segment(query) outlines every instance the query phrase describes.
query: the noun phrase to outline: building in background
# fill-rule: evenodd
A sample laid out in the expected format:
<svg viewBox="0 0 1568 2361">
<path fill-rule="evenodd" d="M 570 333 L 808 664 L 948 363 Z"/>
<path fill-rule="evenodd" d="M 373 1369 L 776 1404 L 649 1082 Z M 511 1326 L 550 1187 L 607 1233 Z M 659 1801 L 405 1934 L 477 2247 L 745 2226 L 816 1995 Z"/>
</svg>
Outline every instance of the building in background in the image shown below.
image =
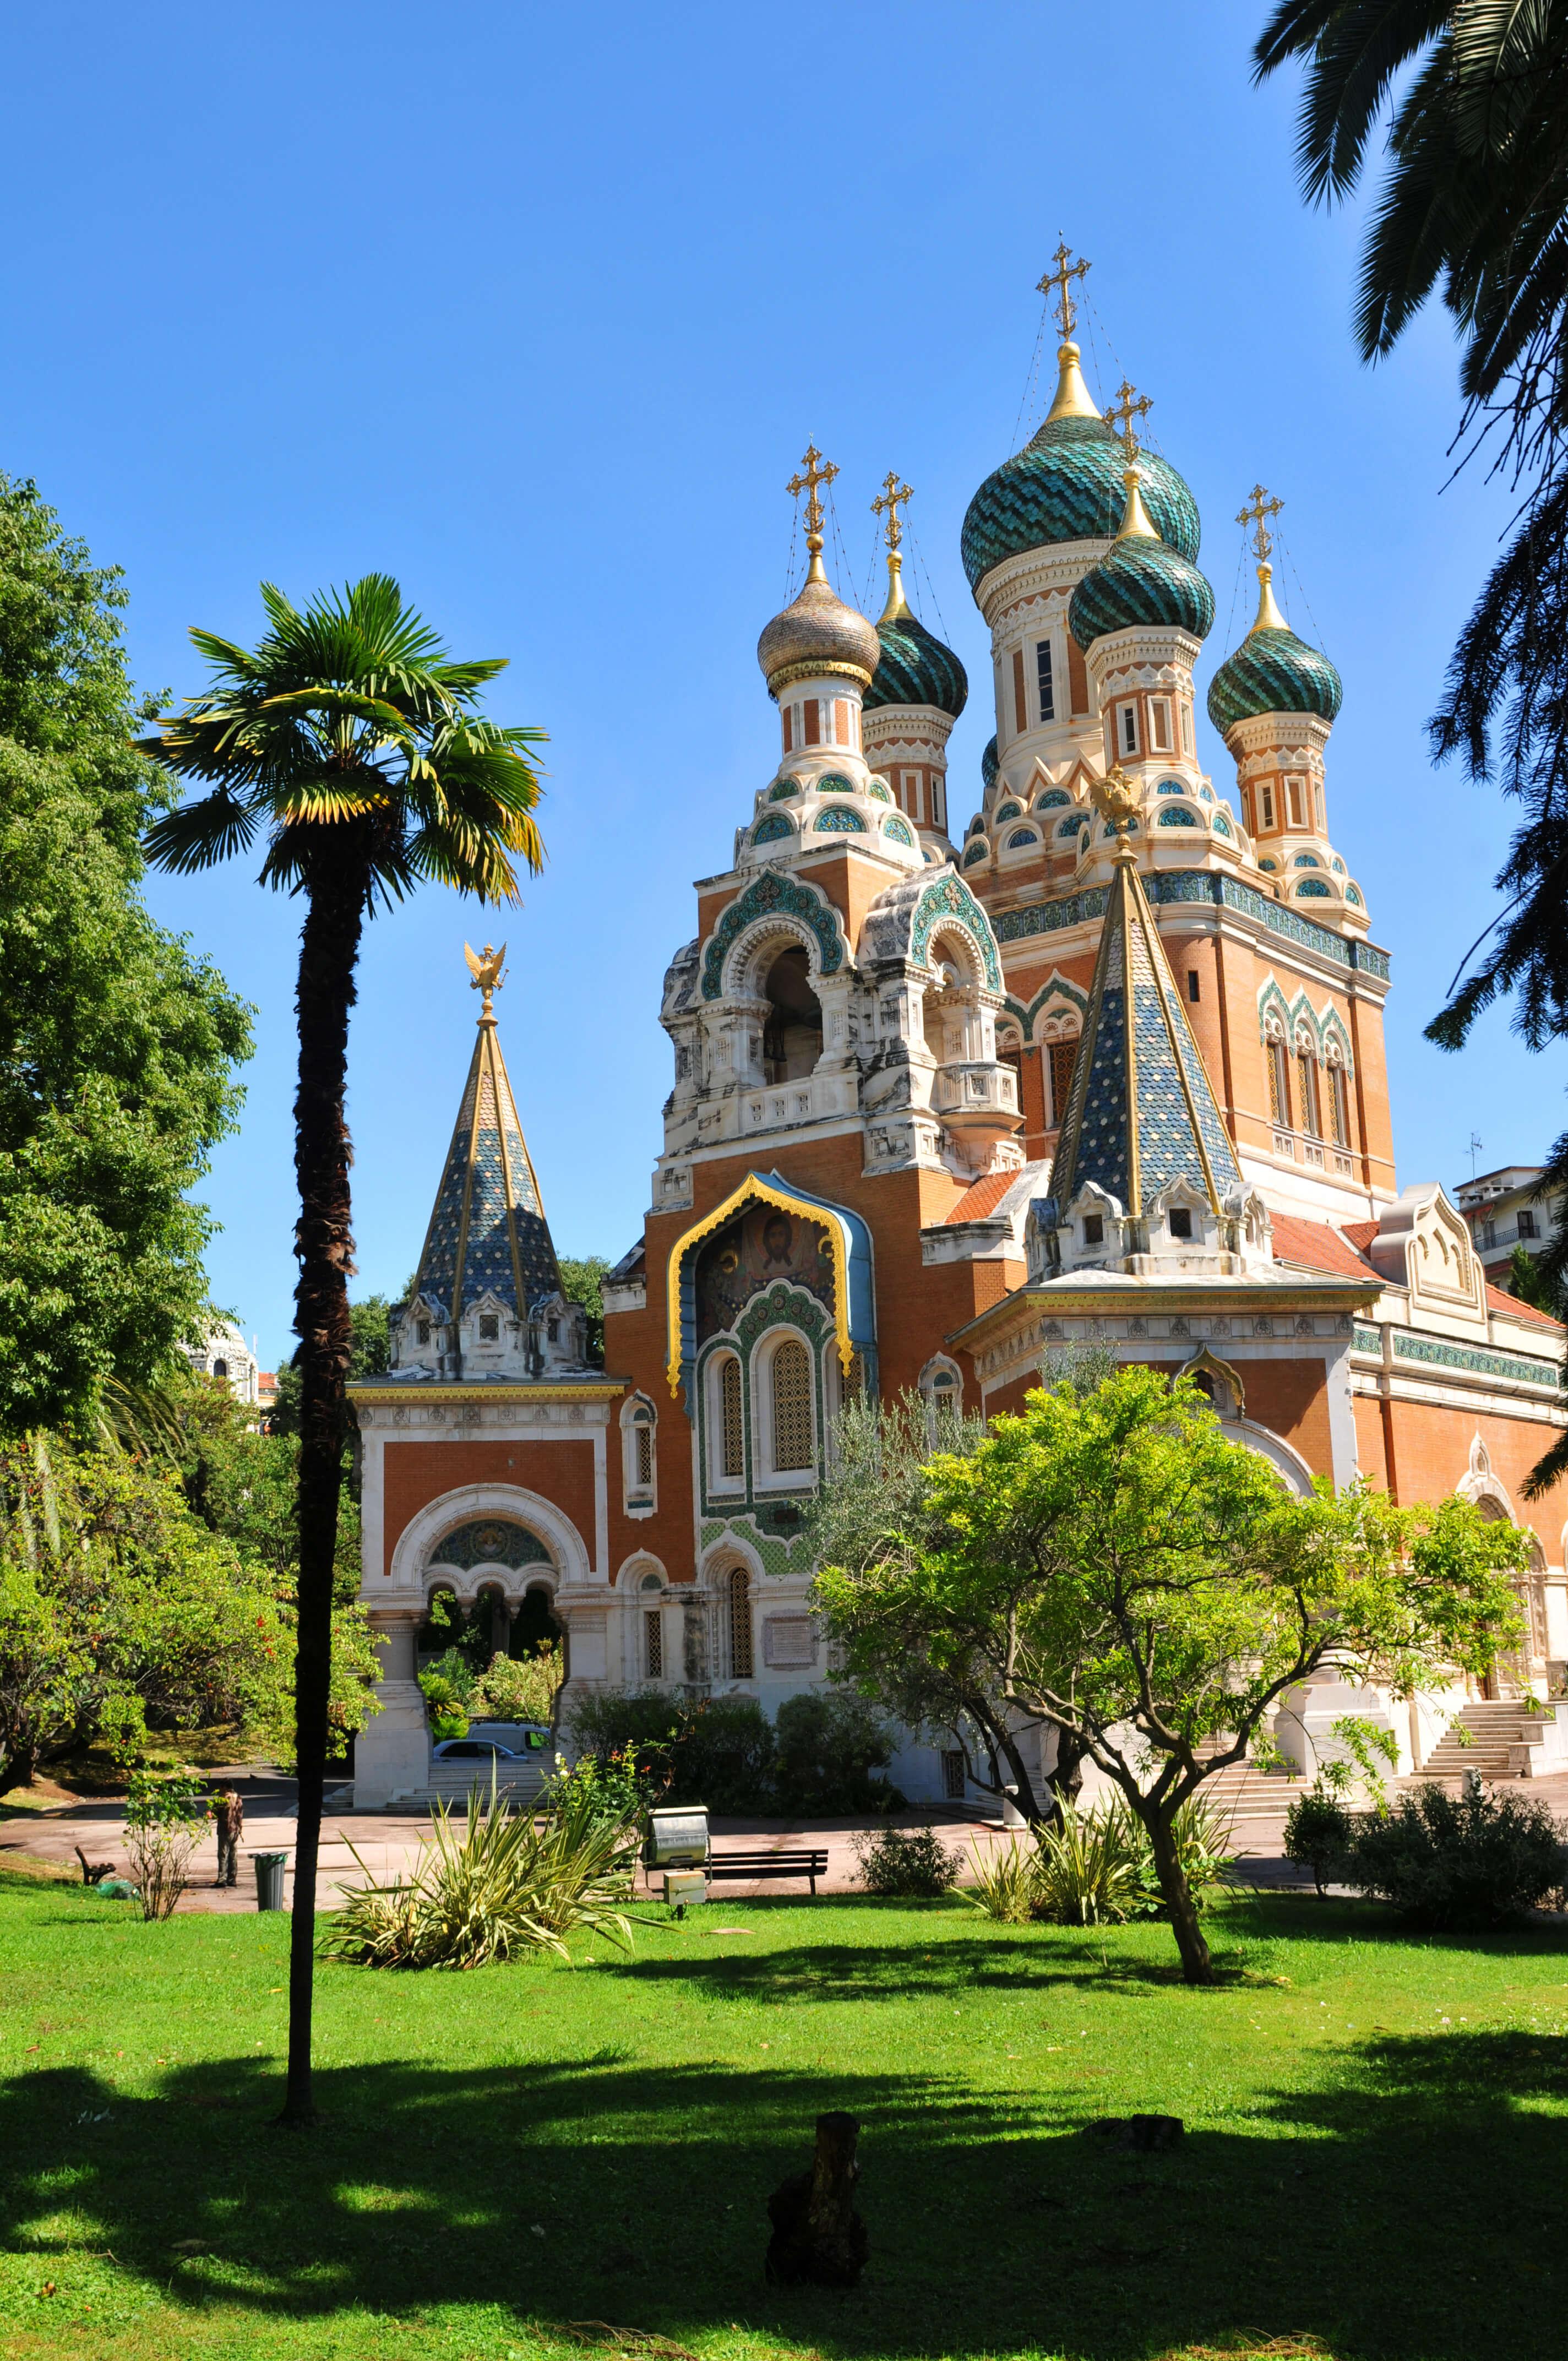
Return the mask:
<svg viewBox="0 0 1568 2361">
<path fill-rule="evenodd" d="M 247 1347 L 240 1330 L 231 1323 L 220 1320 L 209 1328 L 201 1347 L 187 1352 L 192 1372 L 225 1383 L 236 1401 L 266 1407 L 276 1398 L 276 1378 L 261 1372 L 253 1345 Z M 270 1397 L 264 1396 L 264 1383 L 270 1388 Z"/>
<path fill-rule="evenodd" d="M 1542 1168 L 1537 1166 L 1507 1167 L 1461 1184 L 1455 1191 L 1457 1202 L 1468 1224 L 1475 1247 L 1489 1283 L 1511 1292 L 1510 1268 L 1515 1248 L 1521 1246 L 1533 1262 L 1538 1259 L 1560 1229 L 1564 1207 L 1536 1197 Z"/>
<path fill-rule="evenodd" d="M 1200 1383 L 1229 1432 L 1297 1488 L 1365 1477 L 1404 1502 L 1456 1491 L 1532 1529 L 1528 1642 L 1484 1701 L 1446 1694 L 1417 1708 L 1321 1683 L 1295 1700 L 1278 1739 L 1304 1762 L 1347 1710 L 1380 1720 L 1408 1767 L 1428 1759 L 1453 1709 L 1513 1713 L 1526 1756 L 1541 1733 L 1510 1698 L 1559 1687 L 1568 1658 L 1567 1488 L 1527 1503 L 1523 1481 L 1564 1425 L 1559 1324 L 1488 1284 L 1464 1216 L 1435 1182 L 1398 1187 L 1382 1035 L 1390 967 L 1332 823 L 1326 752 L 1342 695 L 1336 668 L 1288 626 L 1271 587 L 1272 499 L 1257 488 L 1244 509 L 1258 564 L 1256 620 L 1208 684 L 1207 708 L 1236 768 L 1217 788 L 1196 754 L 1196 675 L 1214 615 L 1190 489 L 1137 438 L 1148 404 L 1127 387 L 1104 418 L 1081 378 L 1063 250 L 1058 387 L 1045 423 L 978 490 L 963 522 L 962 558 L 989 636 L 995 731 L 981 758 L 979 809 L 960 827 L 948 742 L 969 694 L 964 666 L 910 610 L 900 576 L 898 477 L 883 487 L 890 590 L 876 625 L 837 597 L 822 563 L 828 467 L 813 446 L 789 489 L 806 496 L 806 579 L 758 642 L 774 743 L 728 847 L 696 882 L 695 928 L 664 974 L 660 1012 L 674 1065 L 643 1230 L 605 1280 L 605 1367 L 590 1366 L 580 1312 L 566 1301 L 493 1014 L 501 955 L 469 956 L 484 1005 L 412 1294 L 393 1312 L 389 1370 L 352 1385 L 363 1450 L 363 1598 L 383 1651 L 382 1709 L 356 1741 L 356 1800 L 370 1805 L 430 1790 L 417 1640 L 436 1589 L 510 1618 L 548 1612 L 566 1639 L 567 1691 L 647 1685 L 778 1702 L 828 1677 L 804 1523 L 841 1402 L 861 1392 L 1014 1409 L 1055 1346 L 1089 1342 Z M 950 1795 L 951 1739 L 911 1731 L 892 1775 L 913 1799 Z"/>
</svg>

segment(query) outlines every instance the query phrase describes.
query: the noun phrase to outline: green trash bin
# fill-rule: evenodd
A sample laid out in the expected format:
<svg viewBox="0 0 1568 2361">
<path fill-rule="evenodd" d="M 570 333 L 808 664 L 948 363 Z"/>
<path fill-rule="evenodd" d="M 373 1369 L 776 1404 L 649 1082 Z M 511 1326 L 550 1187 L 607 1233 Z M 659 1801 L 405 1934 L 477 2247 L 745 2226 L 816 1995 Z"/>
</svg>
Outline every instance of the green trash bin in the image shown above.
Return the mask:
<svg viewBox="0 0 1568 2361">
<path fill-rule="evenodd" d="M 256 1869 L 258 1911 L 282 1911 L 286 1907 L 284 1897 L 284 1878 L 288 1856 L 286 1851 L 258 1851 L 252 1855 Z"/>
</svg>

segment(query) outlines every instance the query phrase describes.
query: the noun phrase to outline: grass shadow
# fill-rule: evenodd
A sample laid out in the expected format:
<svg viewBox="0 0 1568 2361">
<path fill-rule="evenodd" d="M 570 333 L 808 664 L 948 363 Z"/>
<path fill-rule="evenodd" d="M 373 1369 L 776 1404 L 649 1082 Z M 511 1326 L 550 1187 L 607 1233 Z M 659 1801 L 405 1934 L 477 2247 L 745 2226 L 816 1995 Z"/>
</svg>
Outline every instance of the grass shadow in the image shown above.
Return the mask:
<svg viewBox="0 0 1568 2361">
<path fill-rule="evenodd" d="M 1556 2360 L 1562 2269 L 1554 2239 L 1568 2138 L 1568 2059 L 1549 2037 L 1450 2033 L 1370 2040 L 1325 2062 L 1321 2088 L 1264 2098 L 1245 2127 L 1201 2130 L 1168 2155 L 1135 2158 L 1081 2134 L 1093 2102 L 1069 2092 L 978 2093 L 955 2077 L 631 2062 L 615 2050 L 553 2061 L 448 2068 L 406 2060 L 323 2070 L 323 2126 L 306 2136 L 275 2131 L 276 2072 L 239 2055 L 170 2071 L 151 2096 L 128 2096 L 83 2067 L 41 2071 L 0 2085 L 0 2197 L 7 2242 L 47 2259 L 84 2236 L 190 2311 L 236 2303 L 269 2319 L 318 2320 L 354 2304 L 402 2314 L 448 2303 L 495 2304 L 518 2319 L 620 2319 L 683 2342 L 737 2321 L 831 2356 L 993 2355 L 1030 2348 L 1114 2361 L 1254 2334 L 1315 2333 L 1338 2355 L 1396 2361 Z M 806 2158 L 815 2114 L 829 2105 L 860 2116 L 872 2262 L 861 2289 L 843 2297 L 765 2288 L 766 2195 Z M 512 1996 L 503 1972 L 494 1978 L 498 2012 Z"/>
</svg>

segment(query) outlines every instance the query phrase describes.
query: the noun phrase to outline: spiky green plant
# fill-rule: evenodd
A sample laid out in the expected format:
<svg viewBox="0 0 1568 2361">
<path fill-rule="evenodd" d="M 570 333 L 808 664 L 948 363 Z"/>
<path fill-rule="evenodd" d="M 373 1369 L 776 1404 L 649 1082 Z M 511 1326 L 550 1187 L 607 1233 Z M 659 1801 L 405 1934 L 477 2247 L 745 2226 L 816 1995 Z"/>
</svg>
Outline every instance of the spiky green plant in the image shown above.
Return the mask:
<svg viewBox="0 0 1568 2361">
<path fill-rule="evenodd" d="M 461 1833 L 454 1828 L 451 1807 L 436 1806 L 433 1838 L 410 1875 L 379 1884 L 372 1879 L 347 1895 L 324 1948 L 326 1956 L 369 1966 L 470 1969 L 540 1949 L 569 1961 L 565 1935 L 581 1928 L 630 1948 L 630 1927 L 620 1905 L 630 1896 L 632 1864 L 625 1832 L 594 1815 L 582 1799 L 572 1798 L 540 1822 L 499 1798 L 493 1784 L 488 1794 L 471 1788 Z"/>
<path fill-rule="evenodd" d="M 1023 1924 L 1037 1916 L 1037 1858 L 1034 1849 L 1022 1846 L 1015 1836 L 1005 1849 L 994 1849 L 983 1856 L 971 1846 L 974 1875 L 972 1883 L 954 1888 L 959 1897 L 994 1920 L 1007 1924 Z"/>
</svg>

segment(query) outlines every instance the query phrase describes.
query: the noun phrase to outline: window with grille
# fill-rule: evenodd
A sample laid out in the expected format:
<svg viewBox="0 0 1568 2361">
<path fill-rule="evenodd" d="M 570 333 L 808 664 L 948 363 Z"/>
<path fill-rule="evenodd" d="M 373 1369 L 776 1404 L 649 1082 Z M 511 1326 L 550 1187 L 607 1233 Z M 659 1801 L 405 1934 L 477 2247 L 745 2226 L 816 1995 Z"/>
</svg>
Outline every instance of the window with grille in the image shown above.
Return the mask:
<svg viewBox="0 0 1568 2361">
<path fill-rule="evenodd" d="M 1271 1118 L 1275 1124 L 1286 1127 L 1290 1125 L 1290 1106 L 1288 1056 L 1283 1041 L 1271 1039 L 1266 1045 Z"/>
<path fill-rule="evenodd" d="M 644 1421 L 636 1426 L 634 1434 L 635 1478 L 639 1489 L 652 1488 L 653 1466 L 653 1440 L 651 1426 Z"/>
<path fill-rule="evenodd" d="M 1334 1143 L 1343 1149 L 1350 1147 L 1350 1132 L 1347 1080 L 1343 1068 L 1336 1064 L 1330 1068 L 1330 1087 Z"/>
<path fill-rule="evenodd" d="M 805 1345 L 790 1337 L 778 1346 L 773 1360 L 773 1468 L 779 1472 L 809 1469 L 815 1465 L 810 1365 Z"/>
<path fill-rule="evenodd" d="M 749 1573 L 744 1567 L 737 1567 L 730 1572 L 728 1582 L 729 1604 L 730 1676 L 735 1679 L 751 1679 L 753 1668 L 751 1596 Z"/>
<path fill-rule="evenodd" d="M 1077 1040 L 1051 1042 L 1048 1050 L 1049 1076 L 1053 1120 L 1058 1126 L 1065 1119 L 1078 1047 Z"/>
<path fill-rule="evenodd" d="M 499 1314 L 480 1314 L 478 1325 L 480 1342 L 497 1342 L 499 1337 Z"/>
<path fill-rule="evenodd" d="M 740 1478 L 744 1473 L 744 1437 L 740 1366 L 731 1355 L 721 1362 L 719 1374 L 720 1466 L 722 1476 Z"/>
<path fill-rule="evenodd" d="M 962 1751 L 954 1749 L 943 1752 L 941 1758 L 942 1789 L 944 1799 L 951 1801 L 962 1801 L 965 1795 L 965 1763 Z"/>
<path fill-rule="evenodd" d="M 1315 1061 L 1309 1051 L 1302 1049 L 1298 1052 L 1297 1060 L 1299 1095 L 1301 1129 L 1312 1137 L 1321 1137 Z"/>
<path fill-rule="evenodd" d="M 648 1678 L 661 1678 L 663 1672 L 663 1629 L 662 1612 L 656 1609 L 644 1611 L 643 1620 L 644 1628 L 645 1671 Z"/>
<path fill-rule="evenodd" d="M 1038 698 L 1038 716 L 1041 723 L 1054 720 L 1054 693 L 1052 643 L 1047 639 L 1036 644 L 1036 666 Z"/>
</svg>

